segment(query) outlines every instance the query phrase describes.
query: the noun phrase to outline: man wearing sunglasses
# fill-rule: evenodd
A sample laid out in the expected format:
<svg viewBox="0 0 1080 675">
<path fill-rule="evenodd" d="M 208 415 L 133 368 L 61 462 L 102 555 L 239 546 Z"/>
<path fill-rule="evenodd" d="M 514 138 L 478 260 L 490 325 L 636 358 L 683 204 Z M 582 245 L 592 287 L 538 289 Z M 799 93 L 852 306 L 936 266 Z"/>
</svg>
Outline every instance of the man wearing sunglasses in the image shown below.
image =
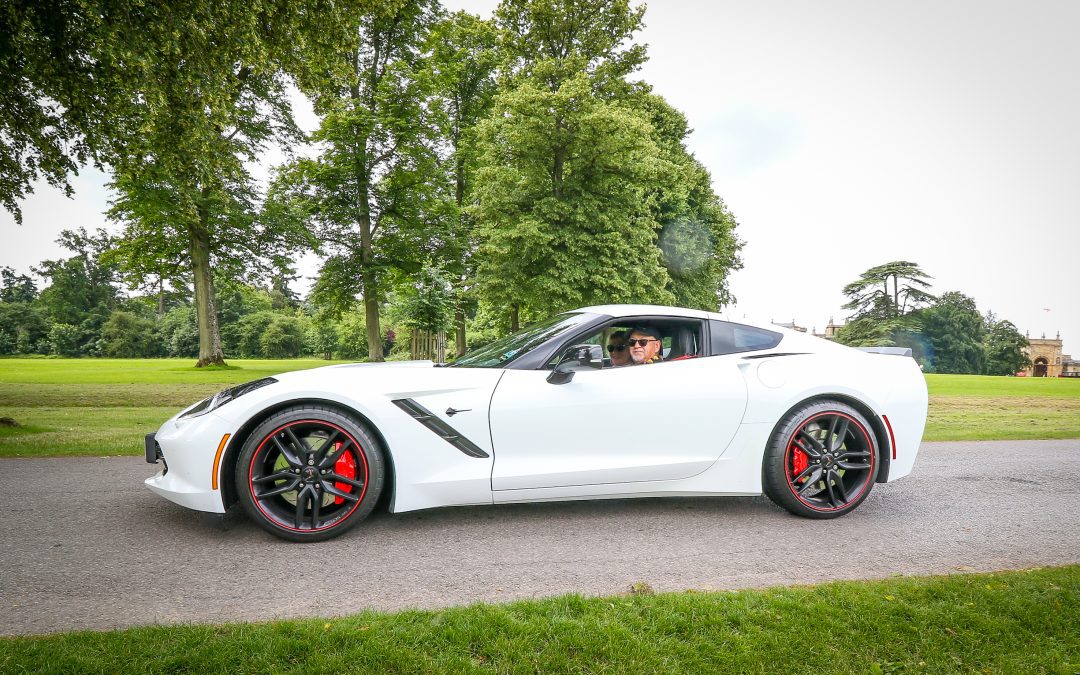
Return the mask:
<svg viewBox="0 0 1080 675">
<path fill-rule="evenodd" d="M 649 326 L 638 326 L 631 330 L 627 342 L 629 346 L 630 357 L 634 365 L 657 363 L 663 360 L 662 351 L 662 341 L 659 331 Z"/>
<path fill-rule="evenodd" d="M 629 349 L 626 341 L 627 331 L 621 330 L 613 333 L 609 336 L 607 348 L 610 356 L 612 367 L 618 367 L 631 364 L 631 359 Z"/>
</svg>

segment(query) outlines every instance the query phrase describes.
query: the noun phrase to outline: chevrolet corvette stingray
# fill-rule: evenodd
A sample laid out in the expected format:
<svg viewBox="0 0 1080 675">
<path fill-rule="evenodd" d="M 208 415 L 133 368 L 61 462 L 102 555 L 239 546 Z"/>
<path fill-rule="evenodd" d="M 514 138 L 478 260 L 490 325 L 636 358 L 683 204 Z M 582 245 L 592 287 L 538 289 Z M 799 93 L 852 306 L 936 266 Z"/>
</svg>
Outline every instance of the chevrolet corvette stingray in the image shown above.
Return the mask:
<svg viewBox="0 0 1080 675">
<path fill-rule="evenodd" d="M 646 305 L 592 306 L 560 314 L 475 350 L 447 365 L 421 361 L 337 365 L 277 375 L 232 387 L 184 409 L 145 439 L 146 460 L 161 467 L 145 484 L 157 494 L 191 509 L 222 514 L 236 503 L 262 528 L 286 540 L 316 541 L 338 536 L 359 523 L 381 502 L 393 513 L 444 506 L 607 498 L 765 494 L 790 513 L 811 518 L 834 518 L 856 509 L 876 483 L 894 482 L 912 471 L 926 421 L 928 389 L 911 352 L 896 348 L 856 349 L 763 322 L 737 320 L 706 311 Z M 611 354 L 636 333 L 640 346 L 655 340 L 656 361 L 639 365 L 615 365 Z"/>
</svg>

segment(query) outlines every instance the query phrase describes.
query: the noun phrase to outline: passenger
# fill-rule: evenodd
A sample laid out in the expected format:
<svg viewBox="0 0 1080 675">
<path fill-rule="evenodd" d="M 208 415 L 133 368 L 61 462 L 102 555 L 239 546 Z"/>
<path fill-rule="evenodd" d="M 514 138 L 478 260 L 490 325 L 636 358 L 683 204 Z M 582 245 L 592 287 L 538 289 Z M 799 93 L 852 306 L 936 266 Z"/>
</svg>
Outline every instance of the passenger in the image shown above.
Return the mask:
<svg viewBox="0 0 1080 675">
<path fill-rule="evenodd" d="M 607 348 L 610 356 L 612 366 L 617 367 L 631 364 L 631 359 L 628 346 L 626 342 L 627 333 L 624 329 L 613 333 L 609 336 Z"/>
<path fill-rule="evenodd" d="M 655 328 L 644 326 L 632 328 L 628 340 L 630 356 L 634 365 L 652 364 L 663 361 L 662 350 L 662 342 L 660 334 Z"/>
</svg>

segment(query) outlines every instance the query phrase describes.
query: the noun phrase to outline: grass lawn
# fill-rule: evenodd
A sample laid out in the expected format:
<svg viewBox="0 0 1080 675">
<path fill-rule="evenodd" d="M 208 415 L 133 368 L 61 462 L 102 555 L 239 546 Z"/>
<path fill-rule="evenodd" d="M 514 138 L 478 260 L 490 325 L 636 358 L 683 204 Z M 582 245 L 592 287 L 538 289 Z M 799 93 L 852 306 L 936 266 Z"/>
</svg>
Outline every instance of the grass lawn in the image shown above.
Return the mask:
<svg viewBox="0 0 1080 675">
<path fill-rule="evenodd" d="M 317 367 L 341 362 L 312 359 L 284 360 L 236 360 L 225 368 L 195 369 L 193 359 L 0 359 L 0 417 L 10 417 L 20 424 L 17 428 L 0 427 L 0 456 L 78 456 L 141 455 L 143 435 L 153 431 L 180 409 L 231 385 L 283 372 Z"/>
<path fill-rule="evenodd" d="M 588 599 L 576 596 L 433 611 L 369 612 L 343 618 L 211 626 L 155 627 L 103 633 L 86 632 L 40 637 L 0 638 L 0 672 L 217 672 L 254 673 L 291 671 L 389 673 L 438 672 L 606 672 L 610 673 L 773 672 L 880 673 L 919 672 L 986 672 L 1075 673 L 1080 667 L 1080 566 L 1025 571 L 838 583 L 757 591 L 644 594 Z"/>
<path fill-rule="evenodd" d="M 924 440 L 933 441 L 972 440 L 1080 438 L 1080 378 L 1029 378 L 958 375 L 926 375 L 930 396 L 929 415 Z"/>
<path fill-rule="evenodd" d="M 0 427 L 0 456 L 66 456 L 141 455 L 143 437 L 180 409 L 230 385 L 286 371 L 317 367 L 333 363 L 315 359 L 287 360 L 234 360 L 228 368 L 195 369 L 192 359 L 131 360 L 38 358 L 34 359 L 0 359 L 0 417 L 12 417 L 20 426 L 16 428 Z M 926 375 L 931 400 L 925 440 L 1080 438 L 1080 379 Z"/>
</svg>

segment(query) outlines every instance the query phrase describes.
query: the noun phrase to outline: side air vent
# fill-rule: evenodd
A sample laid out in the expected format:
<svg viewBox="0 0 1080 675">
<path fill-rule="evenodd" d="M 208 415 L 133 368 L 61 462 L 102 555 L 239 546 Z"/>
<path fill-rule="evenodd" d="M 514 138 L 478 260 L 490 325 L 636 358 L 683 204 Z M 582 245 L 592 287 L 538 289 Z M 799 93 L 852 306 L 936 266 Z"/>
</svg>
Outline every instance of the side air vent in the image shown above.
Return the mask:
<svg viewBox="0 0 1080 675">
<path fill-rule="evenodd" d="M 486 458 L 491 456 L 444 421 L 412 399 L 397 399 L 392 401 L 397 406 L 434 433 L 468 456 L 476 458 Z"/>
</svg>

